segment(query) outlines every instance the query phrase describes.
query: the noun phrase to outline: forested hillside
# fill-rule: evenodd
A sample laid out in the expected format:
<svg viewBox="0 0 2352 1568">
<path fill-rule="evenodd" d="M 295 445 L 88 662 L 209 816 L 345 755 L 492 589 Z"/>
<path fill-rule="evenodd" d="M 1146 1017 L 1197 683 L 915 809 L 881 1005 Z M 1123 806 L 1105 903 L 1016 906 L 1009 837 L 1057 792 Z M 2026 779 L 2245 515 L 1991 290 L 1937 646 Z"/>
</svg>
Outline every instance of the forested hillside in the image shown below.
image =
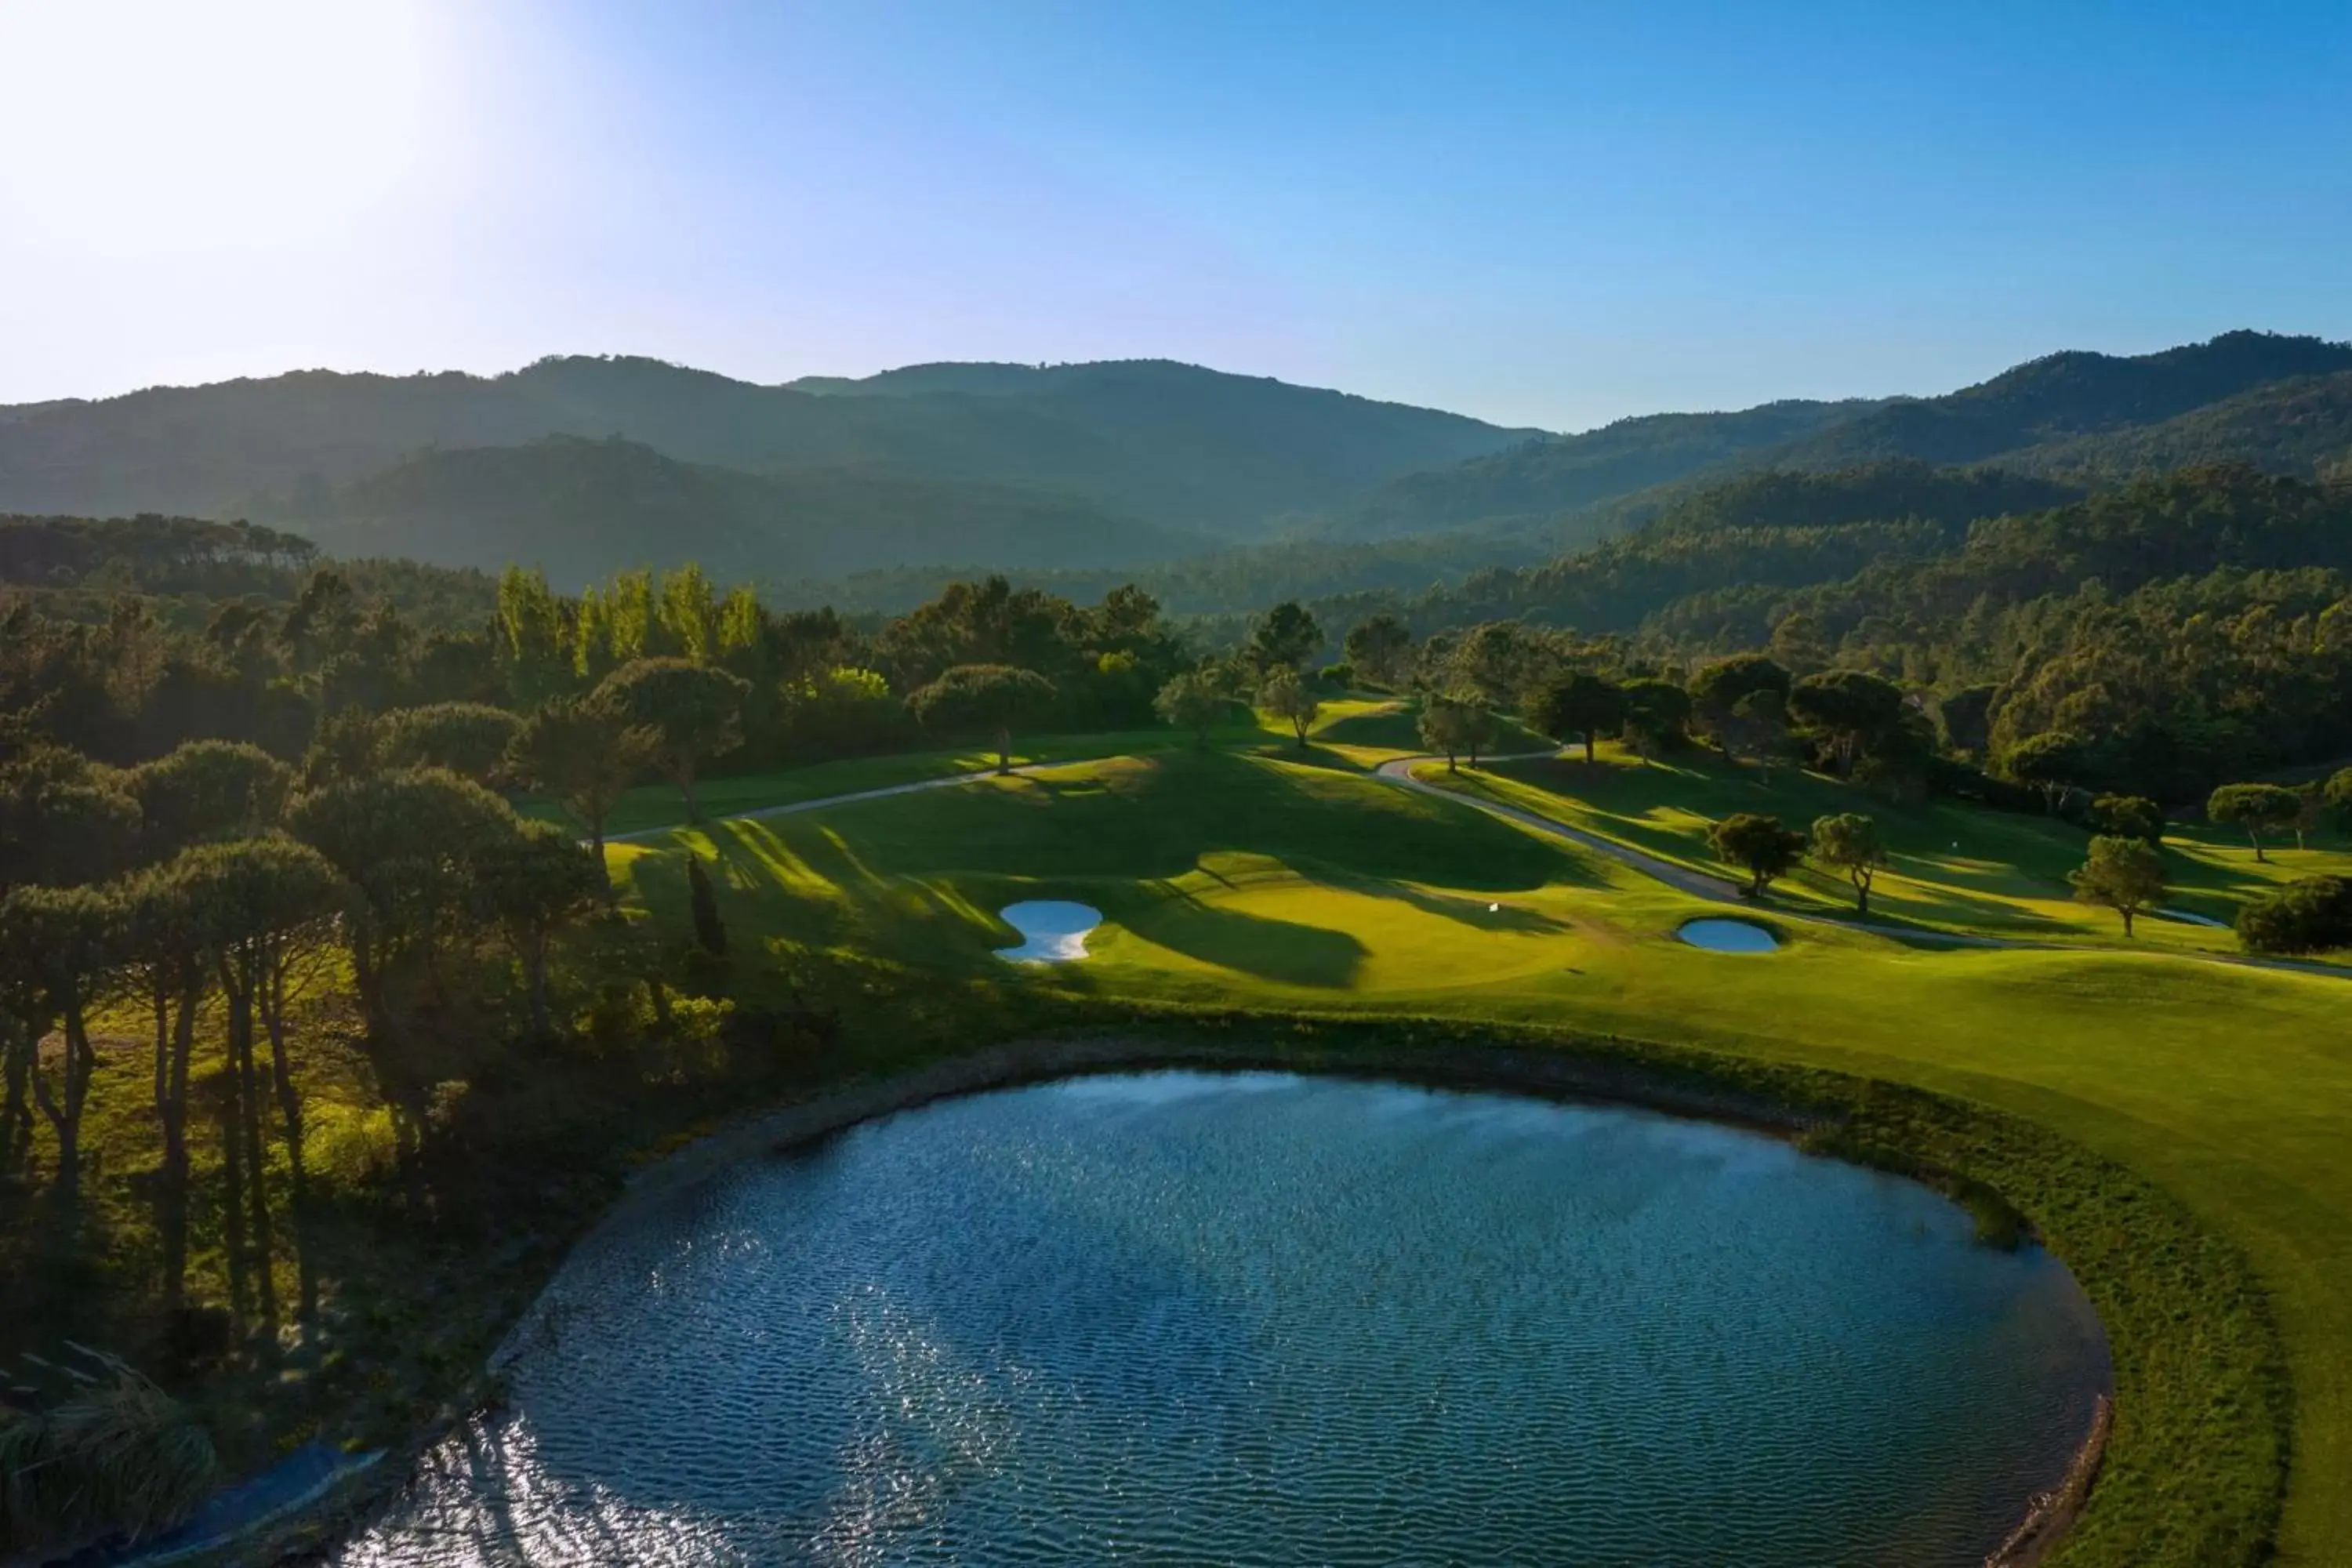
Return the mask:
<svg viewBox="0 0 2352 1568">
<path fill-rule="evenodd" d="M 1404 477 L 1329 526 L 1370 536 L 1507 518 L 1558 547 L 1582 544 L 1638 523 L 1697 489 L 1752 468 L 1834 470 L 1907 458 L 1935 466 L 1985 464 L 2079 484 L 2119 482 L 2193 462 L 2251 461 L 2273 471 L 2310 477 L 2352 454 L 2352 423 L 2342 377 L 2352 369 L 2352 344 L 2243 331 L 2139 357 L 2063 352 L 2022 364 L 1988 381 L 1942 396 L 1838 403 L 1779 403 L 1735 414 L 1676 415 L 1629 420 L 1579 436 L 1541 438 L 1444 470 Z"/>
<path fill-rule="evenodd" d="M 1695 474 L 1727 468 L 1827 426 L 1855 418 L 1879 405 L 1864 401 L 1836 403 L 1790 401 L 1735 413 L 1657 415 L 1630 418 L 1577 436 L 1538 437 L 1444 470 L 1413 474 L 1393 481 L 1361 505 L 1331 518 L 1325 531 L 1360 537 L 1380 537 L 1486 521 L 1540 519 L 1589 507 Z"/>
<path fill-rule="evenodd" d="M 1893 458 L 1910 458 L 1941 465 L 1995 460 L 2012 468 L 2035 467 L 2025 452 L 2042 444 L 2156 425 L 2274 382 L 2352 370 L 2352 346 L 2316 339 L 2237 331 L 2198 344 L 2133 357 L 2063 352 L 2029 362 L 1979 384 L 1937 398 L 1899 402 L 1794 445 L 1775 458 L 1791 467 L 1831 468 Z"/>
<path fill-rule="evenodd" d="M 2248 462 L 2269 472 L 2306 477 L 2352 472 L 2352 371 L 2273 383 L 2149 426 L 2047 443 L 1996 460 L 2016 468 L 2087 486 L 2116 482 L 2178 468 L 2231 461 Z"/>
<path fill-rule="evenodd" d="M 1793 673 L 1854 669 L 1894 682 L 1945 718 L 1949 744 L 2002 769 L 2041 736 L 2078 782 L 2182 800 L 2230 775 L 2334 758 L 2352 747 L 2352 485 L 2319 484 L 2233 464 L 2187 469 L 2052 506 L 1975 515 L 1977 507 L 2031 500 L 2045 481 L 1895 464 L 1835 474 L 1757 476 L 1696 498 L 1633 533 L 1537 568 L 1478 574 L 1459 588 L 1410 598 L 1369 594 L 1324 599 L 1312 609 L 1339 626 L 1387 616 L 1436 647 L 1470 647 L 1508 626 L 1514 639 L 1572 649 L 1600 643 L 1645 669 L 1689 669 L 1712 658 L 1762 652 Z M 1494 686 L 1497 699 L 1525 681 L 1517 676 Z"/>
<path fill-rule="evenodd" d="M 907 393 L 839 396 L 747 383 L 647 359 L 570 357 L 490 378 L 451 373 L 399 377 L 319 372 L 0 409 L 0 508 L 95 515 L 152 511 L 283 521 L 314 514 L 323 491 L 365 479 L 428 447 L 510 447 L 551 436 L 625 437 L 682 461 L 762 472 L 867 465 L 904 477 L 1053 490 L 1162 526 L 1250 537 L 1286 512 L 1342 505 L 1395 476 L 1487 453 L 1528 435 L 1453 415 L 1158 361 L 1055 367 L 964 367 L 1002 392 L 932 391 L 919 374 Z"/>
<path fill-rule="evenodd" d="M 637 442 L 554 437 L 514 447 L 431 450 L 322 497 L 294 524 L 338 554 L 409 553 L 436 563 L 496 570 L 513 561 L 540 565 L 568 588 L 625 567 L 696 560 L 727 574 L 772 581 L 852 573 L 911 562 L 971 561 L 1007 567 L 1106 567 L 1197 552 L 1209 542 L 1127 517 L 1072 496 L 859 468 L 800 468 L 766 476 L 677 461 Z"/>
<path fill-rule="evenodd" d="M 151 515 L 124 519 L 0 515 L 0 606 L 71 621 L 100 621 L 135 611 L 181 629 L 199 629 L 226 610 L 243 616 L 263 605 L 285 605 L 296 598 L 320 559 L 317 544 L 308 538 L 253 525 Z M 334 569 L 362 597 L 380 601 L 427 630 L 478 621 L 491 613 L 496 580 L 488 574 L 392 558 L 339 560 Z"/>
<path fill-rule="evenodd" d="M 1915 400 L 1776 403 L 1736 413 L 1645 416 L 1574 437 L 1536 437 L 1445 414 L 1156 361 L 1066 365 L 947 363 L 766 387 L 641 358 L 553 358 L 506 375 L 344 375 L 323 372 L 0 409 L 0 506 L 27 512 L 242 517 L 311 537 L 332 552 L 492 569 L 523 560 L 571 587 L 626 566 L 698 559 L 785 600 L 904 609 L 954 576 L 995 570 L 1076 593 L 1137 572 L 1179 614 L 1236 615 L 1281 595 L 1419 595 L 1678 517 L 1675 528 L 1816 527 L 2015 510 L 2192 463 L 2230 461 L 2307 479 L 2352 464 L 2352 345 L 2240 331 L 2145 357 L 2056 353 L 1948 396 Z M 1592 624 L 1633 625 L 1668 591 L 1794 586 L 1823 564 L 1851 571 L 1902 540 L 1822 540 L 1740 542 L 1714 572 L 1691 546 L 1691 567 L 1575 610 Z M 1781 487 L 1782 510 L 1733 525 L 1703 509 L 1768 499 L 1719 487 L 1744 475 L 1883 468 L 1898 463 L 1998 468 L 1981 493 L 1914 505 L 1879 471 L 1864 517 L 1828 490 Z M 1486 581 L 1469 597 L 1539 605 L 1549 586 Z M 1784 558 L 1820 546 L 1815 566 Z"/>
</svg>

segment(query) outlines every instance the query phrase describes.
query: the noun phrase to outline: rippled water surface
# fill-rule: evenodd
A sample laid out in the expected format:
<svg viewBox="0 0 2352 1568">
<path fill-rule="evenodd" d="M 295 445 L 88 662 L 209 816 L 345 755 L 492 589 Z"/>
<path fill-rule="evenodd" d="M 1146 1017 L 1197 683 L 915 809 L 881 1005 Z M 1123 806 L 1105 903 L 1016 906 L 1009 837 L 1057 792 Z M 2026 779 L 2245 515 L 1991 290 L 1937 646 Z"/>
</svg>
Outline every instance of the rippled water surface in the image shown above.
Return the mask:
<svg viewBox="0 0 2352 1568">
<path fill-rule="evenodd" d="M 345 1551 L 345 1563 L 1601 1563 L 1789 1565 L 1976 1563 L 2063 1468 L 2107 1374 L 2098 1327 L 2068 1275 L 2046 1254 L 1976 1247 L 1965 1216 L 1930 1192 L 1743 1132 L 1636 1112 L 1332 1079 L 1171 1073 L 1092 1079 L 991 1094 L 914 1110 L 748 1168 L 606 1228 L 566 1266 L 512 1369 L 512 1404 L 429 1458 L 396 1511 Z"/>
</svg>

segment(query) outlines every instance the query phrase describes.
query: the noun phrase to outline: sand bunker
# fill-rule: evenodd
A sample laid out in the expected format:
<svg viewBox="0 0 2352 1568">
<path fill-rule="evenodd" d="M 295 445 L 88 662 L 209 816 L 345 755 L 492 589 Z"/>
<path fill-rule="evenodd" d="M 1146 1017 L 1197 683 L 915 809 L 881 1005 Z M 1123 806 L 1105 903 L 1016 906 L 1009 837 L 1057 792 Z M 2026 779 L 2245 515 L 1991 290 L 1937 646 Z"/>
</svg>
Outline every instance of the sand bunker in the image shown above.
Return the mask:
<svg viewBox="0 0 2352 1568">
<path fill-rule="evenodd" d="M 1049 963 L 1076 961 L 1087 957 L 1086 938 L 1101 921 L 1100 910 L 1086 904 L 1062 900 L 1024 900 L 1004 907 L 999 916 L 1026 939 L 1019 946 L 997 950 L 998 956 L 1013 963 Z"/>
<path fill-rule="evenodd" d="M 1748 953 L 1776 952 L 1780 942 L 1769 931 L 1748 921 L 1731 919 L 1708 918 L 1689 921 L 1678 928 L 1676 934 L 1685 942 L 1709 951 Z"/>
</svg>

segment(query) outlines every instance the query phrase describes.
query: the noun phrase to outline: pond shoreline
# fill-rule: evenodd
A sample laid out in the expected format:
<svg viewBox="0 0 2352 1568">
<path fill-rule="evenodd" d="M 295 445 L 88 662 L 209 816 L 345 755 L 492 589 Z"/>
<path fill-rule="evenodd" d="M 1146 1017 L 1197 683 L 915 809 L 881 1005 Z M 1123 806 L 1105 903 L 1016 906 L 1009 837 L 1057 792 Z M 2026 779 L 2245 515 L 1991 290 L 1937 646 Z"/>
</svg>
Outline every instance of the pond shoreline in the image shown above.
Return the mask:
<svg viewBox="0 0 2352 1568">
<path fill-rule="evenodd" d="M 2087 1504 L 2112 1430 L 2115 1406 L 2112 1397 L 2101 1395 L 2095 1406 L 2091 1428 L 2059 1486 L 2032 1500 L 2025 1519 L 1996 1552 L 1986 1559 L 1986 1568 L 2035 1568 L 2054 1550 Z"/>
<path fill-rule="evenodd" d="M 1297 1021 L 1268 1017 L 1205 1034 L 1154 1021 L 1000 1042 L 891 1074 L 838 1082 L 797 1100 L 755 1111 L 667 1152 L 631 1175 L 619 1196 L 576 1236 L 571 1248 L 746 1162 L 790 1151 L 856 1126 L 944 1100 L 1092 1074 L 1156 1070 L 1283 1071 L 1375 1079 L 1457 1090 L 1503 1092 L 1565 1101 L 1623 1106 L 1731 1126 L 1801 1144 L 1843 1120 L 1834 1110 L 1807 1107 L 1793 1097 L 1744 1089 L 1712 1074 L 1593 1048 L 1604 1043 L 1552 1037 L 1554 1043 L 1424 1042 L 1370 1030 L 1370 1038 L 1316 1037 Z M 559 1329 L 562 1304 L 543 1287 L 492 1350 L 480 1377 L 378 1471 L 373 1482 L 334 1498 L 331 1515 L 273 1533 L 280 1544 L 240 1560 L 261 1564 L 296 1554 L 315 1561 L 380 1512 L 400 1490 L 418 1457 L 501 1401 L 504 1370 L 540 1336 Z M 2099 1415 L 2065 1476 L 2050 1492 L 2024 1500 L 2024 1519 L 1988 1563 L 1990 1568 L 2027 1568 L 2054 1548 L 2088 1502 L 2114 1402 L 2103 1396 Z"/>
</svg>

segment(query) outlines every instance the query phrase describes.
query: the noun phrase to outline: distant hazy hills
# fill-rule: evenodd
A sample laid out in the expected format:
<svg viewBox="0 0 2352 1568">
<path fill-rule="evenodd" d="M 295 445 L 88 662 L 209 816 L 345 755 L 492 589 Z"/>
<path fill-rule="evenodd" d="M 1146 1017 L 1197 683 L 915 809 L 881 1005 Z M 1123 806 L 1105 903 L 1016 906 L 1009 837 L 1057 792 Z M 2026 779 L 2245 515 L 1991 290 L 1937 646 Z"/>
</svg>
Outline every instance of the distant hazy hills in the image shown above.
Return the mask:
<svg viewBox="0 0 2352 1568">
<path fill-rule="evenodd" d="M 1112 514 L 1076 497 L 866 468 L 811 468 L 764 475 L 680 462 L 638 442 L 555 436 L 512 447 L 430 450 L 313 500 L 301 531 L 339 555 L 411 555 L 439 563 L 496 570 L 510 561 L 539 564 L 567 585 L 636 564 L 696 560 L 723 577 L 833 576 L 902 563 L 953 557 L 1013 568 L 1119 567 L 1199 552 L 1212 542 Z"/>
<path fill-rule="evenodd" d="M 679 461 L 765 476 L 814 470 L 869 469 L 893 499 L 888 533 L 919 560 L 966 559 L 992 535 L 971 538 L 952 486 L 991 487 L 971 510 L 1003 516 L 1005 489 L 1036 491 L 1041 513 L 1093 508 L 1100 528 L 1132 528 L 1139 544 L 1164 545 L 1168 531 L 1234 539 L 1261 538 L 1284 513 L 1338 506 L 1402 473 L 1479 456 L 1527 436 L 1461 416 L 1158 361 L 1039 369 L 988 365 L 923 367 L 816 389 L 762 386 L 643 359 L 565 358 L 489 378 L 451 373 L 404 377 L 317 372 L 0 410 L 0 509 L 103 515 L 143 510 L 214 515 L 238 513 L 298 525 L 353 511 L 332 493 L 435 449 L 514 447 L 551 436 L 623 437 Z M 833 496 L 842 509 L 802 517 L 803 530 L 865 531 L 877 521 L 854 504 L 857 487 L 838 478 L 804 487 Z M 924 481 L 939 508 L 929 531 L 907 531 L 905 500 Z M 897 563 L 866 550 L 865 564 Z M 551 453 L 530 465 L 549 471 Z"/>
<path fill-rule="evenodd" d="M 1371 539 L 1492 521 L 1541 518 L 1587 508 L 1698 473 L 1731 470 L 1835 425 L 1853 420 L 1884 405 L 1864 400 L 1837 403 L 1787 401 L 1734 413 L 1656 415 L 1630 418 L 1577 436 L 1538 437 L 1444 469 L 1404 475 L 1360 505 L 1327 520 L 1323 532 Z"/>
<path fill-rule="evenodd" d="M 1759 468 L 1831 470 L 1906 458 L 1935 465 L 1982 465 L 2079 481 L 2114 482 L 2194 461 L 2246 460 L 2280 473 L 2307 476 L 2352 451 L 2352 344 L 2242 331 L 2200 343 L 2133 358 L 2063 352 L 2015 367 L 1984 383 L 1937 397 L 1835 403 L 1781 402 L 1736 413 L 1659 416 L 1628 420 L 1578 436 L 1538 438 L 1445 469 L 1405 476 L 1327 522 L 1328 532 L 1364 538 L 1479 524 L 1549 524 L 1550 543 L 1581 542 L 1658 510 L 1695 486 Z"/>
<path fill-rule="evenodd" d="M 302 531 L 337 553 L 394 552 L 457 565 L 535 561 L 568 584 L 628 563 L 686 560 L 773 582 L 933 568 L 1100 571 L 1184 561 L 1187 596 L 1255 603 L 1270 577 L 1298 592 L 1394 589 L 1543 556 L 1636 526 L 1714 485 L 1764 471 L 1825 472 L 1887 464 L 1994 469 L 2084 490 L 2192 463 L 2231 459 L 2300 477 L 2352 466 L 2352 344 L 2239 331 L 2152 355 L 2054 354 L 1934 398 L 1775 403 L 1739 412 L 1647 416 L 1571 437 L 1507 429 L 1454 415 L 1159 361 L 1054 366 L 950 363 L 770 387 L 640 358 L 553 358 L 505 375 L 299 374 L 0 409 L 0 512 L 239 516 Z"/>
<path fill-rule="evenodd" d="M 2130 441 L 2134 433 L 2291 378 L 2352 372 L 2352 345 L 2241 331 L 2198 344 L 2128 359 L 2079 352 L 2057 353 L 2022 364 L 1979 384 L 1941 397 L 1898 402 L 1812 437 L 1781 455 L 1786 463 L 1820 469 L 1900 457 L 1940 464 L 1991 463 L 2016 469 L 2038 469 L 2045 448 L 2056 442 L 2090 451 L 2101 438 Z"/>
</svg>

